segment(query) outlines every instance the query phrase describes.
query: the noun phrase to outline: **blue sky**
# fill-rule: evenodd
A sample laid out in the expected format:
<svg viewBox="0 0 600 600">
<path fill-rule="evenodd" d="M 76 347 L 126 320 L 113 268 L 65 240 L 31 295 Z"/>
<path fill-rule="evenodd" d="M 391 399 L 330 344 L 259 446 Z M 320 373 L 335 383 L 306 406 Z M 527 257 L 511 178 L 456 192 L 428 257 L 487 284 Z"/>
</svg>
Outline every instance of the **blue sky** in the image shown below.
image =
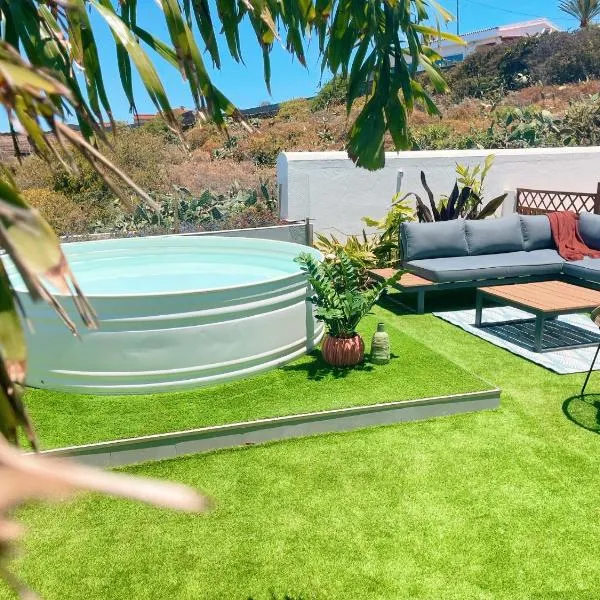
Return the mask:
<svg viewBox="0 0 600 600">
<path fill-rule="evenodd" d="M 321 77 L 317 43 L 309 44 L 307 55 L 307 68 L 303 67 L 280 46 L 274 48 L 272 54 L 272 97 L 268 94 L 263 81 L 262 56 L 252 32 L 247 26 L 242 31 L 241 39 L 245 64 L 238 64 L 228 57 L 226 48 L 222 47 L 223 64 L 221 71 L 211 69 L 214 81 L 229 98 L 240 108 L 255 106 L 265 101 L 274 102 L 298 97 L 314 95 L 318 90 Z M 563 29 L 575 28 L 576 22 L 557 9 L 558 0 L 460 0 L 460 28 L 463 33 L 476 29 L 531 19 L 540 16 L 548 17 Z M 112 37 L 98 17 L 93 17 L 101 59 L 104 64 L 105 81 L 116 119 L 130 121 L 131 117 L 128 110 L 128 104 L 120 87 Z M 193 106 L 187 86 L 177 71 L 157 57 L 156 62 L 173 106 Z M 140 25 L 152 31 L 166 40 L 167 36 L 155 0 L 143 0 L 138 5 L 144 8 L 140 16 Z M 156 112 L 139 81 L 135 84 L 138 112 Z M 442 4 L 452 12 L 456 12 L 456 0 L 441 0 Z M 0 126 L 4 130 L 5 122 L 0 118 Z M 449 28 L 454 31 L 457 24 L 453 23 Z M 210 68 L 210 60 L 207 56 L 206 65 Z M 329 77 L 325 74 L 324 81 Z"/>
<path fill-rule="evenodd" d="M 310 96 L 318 91 L 321 75 L 317 43 L 309 44 L 307 68 L 303 67 L 281 47 L 274 47 L 272 54 L 272 97 L 268 94 L 263 81 L 262 56 L 252 32 L 246 27 L 242 32 L 242 44 L 245 66 L 228 59 L 225 47 L 222 53 L 224 59 L 221 71 L 213 70 L 214 81 L 229 98 L 241 108 L 257 105 L 264 101 L 279 101 L 302 96 Z M 548 17 L 563 29 L 575 28 L 576 22 L 557 8 L 558 0 L 460 0 L 460 28 L 463 33 L 480 28 L 526 20 L 540 16 Z M 116 72 L 112 40 L 104 27 L 100 27 L 99 44 L 106 65 L 107 83 L 117 119 L 129 120 L 127 103 L 120 89 Z M 189 91 L 177 72 L 167 65 L 159 63 L 160 73 L 164 80 L 173 105 L 188 107 L 192 105 Z M 148 29 L 158 30 L 166 40 L 166 32 L 160 30 L 160 16 L 154 0 L 144 0 L 147 10 L 140 23 Z M 138 84 L 138 111 L 143 112 L 155 112 L 142 87 Z M 454 13 L 456 12 L 456 0 L 442 0 L 442 4 Z M 456 23 L 449 27 L 454 30 Z"/>
</svg>

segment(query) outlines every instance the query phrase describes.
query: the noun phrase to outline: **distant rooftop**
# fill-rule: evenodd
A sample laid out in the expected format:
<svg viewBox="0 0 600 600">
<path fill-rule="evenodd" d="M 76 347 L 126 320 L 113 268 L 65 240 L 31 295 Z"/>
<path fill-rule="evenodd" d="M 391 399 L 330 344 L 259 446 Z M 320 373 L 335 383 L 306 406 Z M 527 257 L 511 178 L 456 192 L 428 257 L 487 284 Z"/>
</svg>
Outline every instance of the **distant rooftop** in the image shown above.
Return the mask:
<svg viewBox="0 0 600 600">
<path fill-rule="evenodd" d="M 440 40 L 435 43 L 435 48 L 442 58 L 437 64 L 444 67 L 461 62 L 480 47 L 496 45 L 505 43 L 522 38 L 532 37 L 545 33 L 560 31 L 560 28 L 555 25 L 547 18 L 536 19 L 480 29 L 461 34 L 464 44 L 451 40 Z"/>
<path fill-rule="evenodd" d="M 470 36 L 478 36 L 483 33 L 497 32 L 502 37 L 512 37 L 511 34 L 522 35 L 521 31 L 533 28 L 533 29 L 541 31 L 545 30 L 550 31 L 560 31 L 560 28 L 546 18 L 541 18 L 509 24 L 484 28 L 460 34 L 467 41 Z"/>
</svg>

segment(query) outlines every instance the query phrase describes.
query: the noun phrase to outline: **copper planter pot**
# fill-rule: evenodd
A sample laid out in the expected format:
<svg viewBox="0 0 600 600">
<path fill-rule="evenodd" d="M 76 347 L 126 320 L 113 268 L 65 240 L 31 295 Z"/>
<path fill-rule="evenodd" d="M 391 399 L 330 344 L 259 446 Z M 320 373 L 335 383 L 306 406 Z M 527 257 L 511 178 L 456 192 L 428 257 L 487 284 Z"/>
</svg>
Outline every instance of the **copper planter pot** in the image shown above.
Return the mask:
<svg viewBox="0 0 600 600">
<path fill-rule="evenodd" d="M 359 334 L 355 334 L 352 338 L 341 338 L 325 335 L 321 348 L 322 355 L 325 361 L 329 364 L 336 367 L 349 367 L 354 366 L 362 362 L 364 358 L 364 342 Z"/>
</svg>

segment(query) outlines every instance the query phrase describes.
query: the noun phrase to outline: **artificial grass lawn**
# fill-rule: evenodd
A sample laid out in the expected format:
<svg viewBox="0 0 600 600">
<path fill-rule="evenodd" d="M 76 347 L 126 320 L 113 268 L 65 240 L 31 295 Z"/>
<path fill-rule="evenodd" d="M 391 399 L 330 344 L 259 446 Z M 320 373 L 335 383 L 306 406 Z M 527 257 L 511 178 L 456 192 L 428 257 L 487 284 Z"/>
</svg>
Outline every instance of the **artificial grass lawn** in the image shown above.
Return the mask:
<svg viewBox="0 0 600 600">
<path fill-rule="evenodd" d="M 403 333 L 400 327 L 388 326 L 394 357 L 388 365 L 380 366 L 369 364 L 350 370 L 331 369 L 321 359 L 318 351 L 283 367 L 249 379 L 186 392 L 137 396 L 107 396 L 75 395 L 44 390 L 29 390 L 25 399 L 44 448 L 58 447 L 246 421 L 263 418 L 385 402 L 430 397 L 491 389 L 490 385 Z M 368 344 L 379 320 L 388 320 L 391 314 L 377 306 L 371 315 L 365 318 L 360 328 Z"/>
<path fill-rule="evenodd" d="M 406 334 L 463 367 L 503 388 L 502 409 L 333 435 L 320 436 L 161 462 L 127 469 L 130 473 L 178 480 L 200 488 L 213 497 L 216 508 L 206 515 L 182 515 L 97 496 L 86 496 L 71 504 L 28 508 L 19 514 L 30 528 L 23 557 L 14 566 L 48 600 L 146 598 L 265 600 L 290 594 L 293 599 L 386 599 L 455 600 L 596 599 L 600 583 L 598 544 L 600 537 L 600 437 L 565 417 L 584 375 L 558 376 L 427 314 L 389 318 Z M 593 374 L 589 390 L 600 391 L 600 374 Z M 422 365 L 415 359 L 406 377 L 418 374 Z M 0 599 L 13 598 L 0 587 Z M 585 423 L 593 427 L 598 412 Z"/>
</svg>

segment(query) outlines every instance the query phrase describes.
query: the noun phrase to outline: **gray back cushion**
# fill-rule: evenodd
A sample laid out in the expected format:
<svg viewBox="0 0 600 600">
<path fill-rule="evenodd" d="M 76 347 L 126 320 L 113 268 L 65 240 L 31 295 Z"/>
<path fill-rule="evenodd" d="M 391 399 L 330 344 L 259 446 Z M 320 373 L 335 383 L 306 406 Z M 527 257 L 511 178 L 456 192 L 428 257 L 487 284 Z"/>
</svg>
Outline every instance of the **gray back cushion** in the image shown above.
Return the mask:
<svg viewBox="0 0 600 600">
<path fill-rule="evenodd" d="M 555 244 L 552 235 L 549 218 L 545 215 L 522 215 L 520 216 L 524 247 L 524 250 L 531 251 L 545 249 L 555 249 Z"/>
<path fill-rule="evenodd" d="M 578 224 L 579 232 L 585 244 L 590 248 L 600 250 L 600 215 L 589 213 L 581 213 L 579 216 L 579 222 Z"/>
<path fill-rule="evenodd" d="M 468 255 L 468 249 L 465 234 L 465 221 L 461 219 L 449 221 L 432 223 L 401 223 L 401 241 L 404 261 L 410 261 L 420 259 L 462 256 Z"/>
<path fill-rule="evenodd" d="M 507 252 L 523 251 L 524 246 L 519 215 L 514 214 L 507 217 L 478 220 L 470 220 L 466 221 L 466 238 L 470 255 L 476 255 L 493 254 Z"/>
</svg>

